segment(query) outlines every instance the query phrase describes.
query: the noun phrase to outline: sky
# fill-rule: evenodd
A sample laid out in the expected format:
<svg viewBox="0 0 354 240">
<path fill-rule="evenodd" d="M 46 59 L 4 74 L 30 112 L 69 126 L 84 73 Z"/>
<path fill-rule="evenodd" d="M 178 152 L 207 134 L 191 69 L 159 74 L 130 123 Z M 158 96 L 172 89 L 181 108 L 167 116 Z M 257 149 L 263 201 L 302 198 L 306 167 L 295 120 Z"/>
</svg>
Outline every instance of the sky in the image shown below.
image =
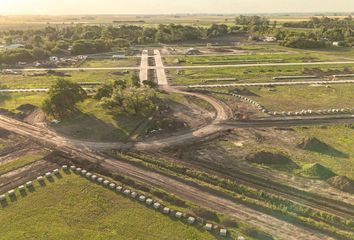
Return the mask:
<svg viewBox="0 0 354 240">
<path fill-rule="evenodd" d="M 85 14 L 162 14 L 185 13 L 256 13 L 302 12 L 354 12 L 354 0 L 0 0 L 0 14 L 5 15 L 39 14 L 42 15 L 62 15 Z"/>
</svg>

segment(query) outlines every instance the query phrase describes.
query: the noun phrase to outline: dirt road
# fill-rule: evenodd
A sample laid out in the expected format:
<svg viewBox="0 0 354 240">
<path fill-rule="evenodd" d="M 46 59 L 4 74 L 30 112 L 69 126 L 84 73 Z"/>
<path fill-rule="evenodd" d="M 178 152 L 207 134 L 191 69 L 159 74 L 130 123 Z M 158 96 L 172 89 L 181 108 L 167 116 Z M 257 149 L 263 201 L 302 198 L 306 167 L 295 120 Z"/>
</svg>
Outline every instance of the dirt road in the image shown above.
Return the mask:
<svg viewBox="0 0 354 240">
<path fill-rule="evenodd" d="M 171 178 L 167 176 L 145 170 L 120 161 L 95 154 L 91 149 L 72 146 L 70 142 L 51 133 L 30 125 L 13 120 L 7 121 L 2 116 L 0 119 L 1 127 L 18 133 L 27 136 L 31 139 L 40 143 L 57 148 L 72 155 L 95 163 L 100 162 L 102 166 L 108 169 L 113 173 L 119 173 L 124 175 L 141 181 L 148 184 L 155 186 L 182 197 L 196 204 L 237 218 L 252 224 L 273 235 L 283 239 L 295 239 L 314 240 L 333 239 L 316 231 L 299 227 L 277 219 L 241 205 L 229 199 L 221 197 L 221 195 L 203 190 L 202 188 L 191 186 L 179 180 Z M 297 236 L 292 236 L 295 231 Z"/>
</svg>

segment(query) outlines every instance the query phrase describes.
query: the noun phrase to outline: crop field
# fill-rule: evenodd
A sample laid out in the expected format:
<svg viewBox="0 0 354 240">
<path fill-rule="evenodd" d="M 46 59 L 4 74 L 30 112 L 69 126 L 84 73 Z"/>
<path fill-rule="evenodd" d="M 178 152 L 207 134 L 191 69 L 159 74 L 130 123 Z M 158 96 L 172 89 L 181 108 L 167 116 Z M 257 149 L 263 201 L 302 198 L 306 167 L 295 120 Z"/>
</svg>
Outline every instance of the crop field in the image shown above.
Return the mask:
<svg viewBox="0 0 354 240">
<path fill-rule="evenodd" d="M 18 192 L 16 200 L 4 208 L 0 208 L 0 215 L 2 239 L 113 239 L 215 239 L 215 237 L 209 233 L 183 223 L 172 219 L 129 199 L 121 196 L 98 185 L 92 183 L 87 180 L 74 175 L 66 175 L 61 179 L 56 178 L 54 183 L 46 182 L 46 187 L 41 187 L 35 184 L 35 192 L 31 193 L 26 196 L 22 196 Z"/>
<path fill-rule="evenodd" d="M 52 75 L 47 74 L 43 76 L 34 76 L 34 74 L 29 72 L 25 73 L 22 75 L 0 75 L 0 87 L 3 88 L 45 88 L 49 87 L 56 82 L 60 78 L 66 79 L 75 82 L 106 82 L 110 80 L 125 80 L 129 79 L 131 72 L 125 71 L 70 71 L 65 73 L 69 76 L 65 76 L 63 77 Z"/>
<path fill-rule="evenodd" d="M 341 85 L 330 85 L 329 87 L 322 85 L 298 86 L 279 86 L 270 88 L 256 87 L 246 88 L 254 94 L 249 97 L 263 105 L 268 109 L 275 111 L 300 111 L 304 109 L 321 110 L 336 108 L 354 108 L 354 97 L 353 99 L 354 85 L 339 84 Z"/>
<path fill-rule="evenodd" d="M 261 82 L 265 82 L 274 81 L 272 77 L 286 76 L 309 75 L 316 75 L 326 77 L 340 73 L 350 73 L 354 71 L 354 68 L 352 64 L 343 64 L 341 65 L 322 65 L 300 66 L 269 66 L 247 67 L 249 66 L 222 68 L 215 68 L 187 69 L 169 70 L 171 83 L 176 85 L 199 84 L 231 83 Z"/>
</svg>

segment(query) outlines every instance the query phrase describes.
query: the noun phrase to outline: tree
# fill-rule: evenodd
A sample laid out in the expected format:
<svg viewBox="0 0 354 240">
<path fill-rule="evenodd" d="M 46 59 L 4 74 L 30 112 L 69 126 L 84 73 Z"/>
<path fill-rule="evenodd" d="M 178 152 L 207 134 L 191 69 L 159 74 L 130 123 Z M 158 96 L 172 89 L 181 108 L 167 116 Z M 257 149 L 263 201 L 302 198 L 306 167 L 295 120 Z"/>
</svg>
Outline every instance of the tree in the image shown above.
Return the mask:
<svg viewBox="0 0 354 240">
<path fill-rule="evenodd" d="M 77 84 L 63 79 L 59 79 L 55 84 L 55 85 L 50 88 L 49 93 L 49 97 L 44 101 L 43 106 L 43 110 L 48 114 L 56 118 L 60 119 L 64 119 L 69 117 L 77 111 L 76 104 L 80 102 L 84 101 L 87 96 L 86 92 Z"/>
<path fill-rule="evenodd" d="M 140 81 L 140 79 L 138 75 L 139 74 L 133 73 L 130 78 L 130 85 L 137 87 L 140 87 L 141 86 Z"/>
<path fill-rule="evenodd" d="M 103 102 L 102 104 L 106 109 L 123 112 L 123 113 L 137 115 L 143 115 L 148 113 L 155 109 L 156 109 L 156 94 L 154 90 L 148 87 L 129 87 L 124 89 L 120 88 L 114 88 L 111 98 L 102 98 Z"/>
</svg>

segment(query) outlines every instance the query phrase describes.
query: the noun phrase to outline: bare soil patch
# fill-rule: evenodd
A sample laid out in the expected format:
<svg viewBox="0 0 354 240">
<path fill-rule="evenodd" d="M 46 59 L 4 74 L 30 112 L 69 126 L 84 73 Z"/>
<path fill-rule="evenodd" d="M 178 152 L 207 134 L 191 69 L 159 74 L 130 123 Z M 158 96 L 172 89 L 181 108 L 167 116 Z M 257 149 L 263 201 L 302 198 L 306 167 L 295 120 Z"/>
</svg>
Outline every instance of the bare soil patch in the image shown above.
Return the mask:
<svg viewBox="0 0 354 240">
<path fill-rule="evenodd" d="M 332 186 L 336 188 L 342 190 L 340 191 L 348 192 L 354 194 L 354 181 L 351 180 L 344 176 L 335 176 L 331 178 L 326 181 Z"/>
<path fill-rule="evenodd" d="M 267 152 L 265 151 L 261 151 L 259 152 L 253 153 L 247 156 L 246 159 L 248 161 L 252 163 L 263 164 L 287 164 L 291 162 L 291 158 L 290 160 L 288 157 L 278 153 Z"/>
</svg>

